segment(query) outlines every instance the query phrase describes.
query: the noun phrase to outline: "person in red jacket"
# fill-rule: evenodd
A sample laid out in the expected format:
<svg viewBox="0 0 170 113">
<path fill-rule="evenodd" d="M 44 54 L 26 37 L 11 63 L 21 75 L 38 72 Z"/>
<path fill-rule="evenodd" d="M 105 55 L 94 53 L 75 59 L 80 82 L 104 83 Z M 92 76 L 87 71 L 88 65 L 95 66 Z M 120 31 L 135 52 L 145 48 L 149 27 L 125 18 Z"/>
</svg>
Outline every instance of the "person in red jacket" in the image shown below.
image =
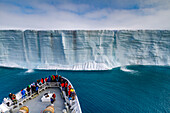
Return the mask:
<svg viewBox="0 0 170 113">
<path fill-rule="evenodd" d="M 71 88 L 68 92 L 68 97 L 70 101 L 72 99 L 71 94 Z"/>
<path fill-rule="evenodd" d="M 54 92 L 51 98 L 50 97 L 51 103 L 52 104 L 53 104 L 55 100 L 56 96 Z"/>
<path fill-rule="evenodd" d="M 66 88 L 68 86 L 68 82 L 66 80 L 65 85 Z"/>
<path fill-rule="evenodd" d="M 67 89 L 68 85 L 68 81 L 66 81 L 65 84 L 65 88 L 66 96 L 68 96 L 68 87 Z"/>
<path fill-rule="evenodd" d="M 59 78 L 57 74 L 56 77 L 56 81 L 59 82 Z"/>
<path fill-rule="evenodd" d="M 64 91 L 65 90 L 65 86 L 64 81 L 62 84 L 61 82 L 62 91 Z"/>
<path fill-rule="evenodd" d="M 44 80 L 45 79 L 41 78 L 41 83 L 44 84 Z"/>
<path fill-rule="evenodd" d="M 55 93 L 54 92 L 52 96 L 55 100 L 56 96 Z"/>
<path fill-rule="evenodd" d="M 47 76 L 45 79 L 45 82 L 47 82 L 48 78 L 47 80 Z"/>
<path fill-rule="evenodd" d="M 68 86 L 69 90 L 71 89 L 71 85 Z"/>
</svg>

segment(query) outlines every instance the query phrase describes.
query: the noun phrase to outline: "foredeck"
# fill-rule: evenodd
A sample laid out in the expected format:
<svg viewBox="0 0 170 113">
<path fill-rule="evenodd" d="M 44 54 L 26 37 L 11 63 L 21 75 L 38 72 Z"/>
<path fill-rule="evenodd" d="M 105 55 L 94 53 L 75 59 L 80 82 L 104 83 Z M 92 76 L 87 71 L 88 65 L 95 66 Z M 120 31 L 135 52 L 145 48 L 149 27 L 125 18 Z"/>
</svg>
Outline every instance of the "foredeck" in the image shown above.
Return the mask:
<svg viewBox="0 0 170 113">
<path fill-rule="evenodd" d="M 24 106 L 28 106 L 30 113 L 42 113 L 47 106 L 51 104 L 50 102 L 41 102 L 41 99 L 45 93 L 49 93 L 49 92 L 53 93 L 53 91 L 56 95 L 56 99 L 54 103 L 54 105 L 55 113 L 62 113 L 62 111 L 64 108 L 64 100 L 61 96 L 60 94 L 61 92 L 59 88 L 49 88 L 43 91 L 35 98 L 31 100 L 26 101 L 21 107 Z M 13 112 L 15 113 L 19 110 L 17 109 Z"/>
<path fill-rule="evenodd" d="M 20 93 L 19 91 L 16 95 L 17 104 L 13 105 L 12 101 L 8 98 L 6 99 L 5 97 L 3 102 L 0 106 L 0 112 L 11 113 L 17 113 L 22 106 L 27 106 L 29 109 L 29 113 L 43 113 L 47 106 L 51 105 L 50 100 L 47 100 L 51 98 L 43 98 L 43 101 L 49 101 L 47 102 L 42 102 L 41 98 L 44 96 L 45 93 L 47 93 L 50 95 L 54 92 L 56 95 L 56 99 L 53 105 L 54 105 L 54 113 L 60 113 L 64 112 L 71 113 L 69 112 L 76 113 L 82 113 L 80 106 L 79 101 L 77 96 L 75 96 L 75 98 L 70 100 L 66 94 L 66 92 L 65 91 L 61 91 L 62 87 L 60 85 L 59 87 L 59 82 L 46 82 L 39 87 L 38 92 L 39 93 L 31 93 L 31 95 L 30 96 L 26 96 L 26 98 L 22 99 L 21 91 Z M 62 78 L 64 79 L 69 82 L 67 83 L 70 84 L 72 89 L 74 89 L 74 88 L 70 81 L 67 79 L 63 77 Z M 7 103 L 10 103 L 10 105 L 7 105 Z M 25 89 L 26 91 L 26 88 Z"/>
</svg>

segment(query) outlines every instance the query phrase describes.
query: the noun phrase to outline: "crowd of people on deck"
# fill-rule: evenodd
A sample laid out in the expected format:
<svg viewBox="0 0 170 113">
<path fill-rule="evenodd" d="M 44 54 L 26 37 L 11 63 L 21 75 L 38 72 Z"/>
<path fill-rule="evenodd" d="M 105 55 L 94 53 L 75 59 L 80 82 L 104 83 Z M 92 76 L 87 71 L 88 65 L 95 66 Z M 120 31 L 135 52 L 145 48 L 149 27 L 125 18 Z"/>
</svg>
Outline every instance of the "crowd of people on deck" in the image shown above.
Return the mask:
<svg viewBox="0 0 170 113">
<path fill-rule="evenodd" d="M 68 81 L 60 76 L 61 75 L 57 76 L 59 75 L 53 75 L 51 76 L 47 77 L 49 78 L 45 78 L 45 82 L 58 82 L 60 87 L 61 87 L 63 92 L 64 90 L 66 94 L 66 97 L 67 95 L 70 101 L 71 99 L 74 100 L 76 95 L 76 94 L 74 90 L 71 86 L 72 85 L 68 84 Z"/>
<path fill-rule="evenodd" d="M 62 91 L 65 91 L 66 95 L 69 99 L 70 100 L 74 100 L 76 95 L 75 91 L 74 90 L 71 86 L 72 85 L 68 84 L 68 81 L 59 75 L 60 76 L 56 75 L 51 75 L 51 76 L 44 78 L 46 79 L 42 78 L 39 80 L 36 81 L 38 82 L 33 82 L 32 84 L 27 86 L 26 90 L 24 89 L 21 90 L 22 99 L 23 99 L 27 96 L 31 96 L 29 95 L 36 93 L 38 94 L 38 91 L 40 87 L 44 84 L 48 83 L 49 82 L 57 82 L 60 87 L 61 87 Z M 10 92 L 9 97 L 12 101 L 14 104 L 18 104 L 17 103 L 16 95 L 11 93 Z M 55 99 L 56 96 L 54 92 L 51 99 L 51 103 L 52 103 L 56 100 Z"/>
</svg>

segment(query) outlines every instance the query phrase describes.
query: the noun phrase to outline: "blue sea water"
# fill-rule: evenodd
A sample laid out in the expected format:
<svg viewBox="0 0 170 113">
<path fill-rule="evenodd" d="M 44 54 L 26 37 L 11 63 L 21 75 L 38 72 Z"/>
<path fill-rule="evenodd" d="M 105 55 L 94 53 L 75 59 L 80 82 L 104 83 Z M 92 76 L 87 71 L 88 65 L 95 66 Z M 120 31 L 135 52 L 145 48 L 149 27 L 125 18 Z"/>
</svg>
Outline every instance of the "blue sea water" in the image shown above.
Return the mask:
<svg viewBox="0 0 170 113">
<path fill-rule="evenodd" d="M 155 113 L 166 113 L 170 112 L 170 67 L 150 66 L 127 66 L 125 70 L 119 68 L 115 68 L 111 70 L 105 71 L 58 71 L 59 74 L 64 76 L 69 79 L 75 88 L 79 99 L 82 110 L 85 113 L 106 113 L 104 112 L 113 113 Z M 55 71 L 39 70 L 31 70 L 12 68 L 8 68 L 0 67 L 0 81 L 1 79 L 0 86 L 1 86 L 0 91 L 0 101 L 2 101 L 4 97 L 7 97 L 9 93 L 16 93 L 29 84 L 36 81 L 36 80 L 50 75 L 55 74 Z"/>
</svg>

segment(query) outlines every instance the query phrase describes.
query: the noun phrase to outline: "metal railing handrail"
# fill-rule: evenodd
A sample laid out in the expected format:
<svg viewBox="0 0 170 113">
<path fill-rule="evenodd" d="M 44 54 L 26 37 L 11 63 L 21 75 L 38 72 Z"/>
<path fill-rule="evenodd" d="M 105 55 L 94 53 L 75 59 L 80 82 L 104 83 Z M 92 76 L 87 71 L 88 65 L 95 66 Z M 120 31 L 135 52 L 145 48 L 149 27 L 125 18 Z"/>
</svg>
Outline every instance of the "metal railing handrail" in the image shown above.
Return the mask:
<svg viewBox="0 0 170 113">
<path fill-rule="evenodd" d="M 77 112 L 78 110 L 79 112 L 77 113 L 82 113 L 79 101 L 77 95 L 78 94 L 76 94 L 76 98 L 75 99 L 78 106 Z M 62 78 L 66 79 L 73 89 L 74 89 L 75 93 L 77 92 L 75 90 L 75 89 L 71 83 L 67 78 L 63 77 Z"/>
</svg>

